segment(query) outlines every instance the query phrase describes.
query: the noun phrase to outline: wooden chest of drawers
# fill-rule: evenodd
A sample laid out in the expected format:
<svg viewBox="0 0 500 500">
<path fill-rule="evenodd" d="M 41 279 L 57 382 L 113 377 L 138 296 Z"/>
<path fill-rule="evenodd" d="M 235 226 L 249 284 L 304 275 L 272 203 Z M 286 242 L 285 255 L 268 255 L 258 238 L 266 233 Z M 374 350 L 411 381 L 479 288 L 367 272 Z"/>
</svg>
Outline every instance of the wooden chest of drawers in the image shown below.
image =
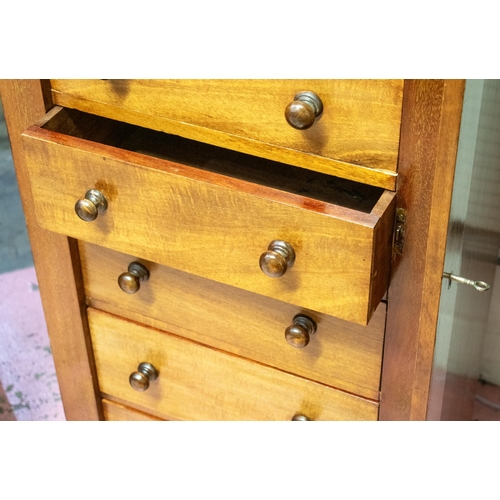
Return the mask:
<svg viewBox="0 0 500 500">
<path fill-rule="evenodd" d="M 284 81 L 228 81 L 54 80 L 46 83 L 53 101 L 45 105 L 39 83 L 22 81 L 3 84 L 6 113 L 64 402 L 68 418 L 82 419 L 251 420 L 360 420 L 424 418 L 432 355 L 426 346 L 432 343 L 434 295 L 431 302 L 425 292 L 439 281 L 437 267 L 444 257 L 442 237 L 434 237 L 447 221 L 447 214 L 435 215 L 450 202 L 446 190 L 439 199 L 437 183 L 451 182 L 453 167 L 441 173 L 435 168 L 438 161 L 453 165 L 461 103 L 445 104 L 464 90 L 461 82 L 292 80 Z M 22 98 L 33 105 L 23 113 L 12 111 Z M 21 98 L 13 94 L 18 85 L 30 92 Z M 454 125 L 446 136 L 442 123 Z"/>
</svg>

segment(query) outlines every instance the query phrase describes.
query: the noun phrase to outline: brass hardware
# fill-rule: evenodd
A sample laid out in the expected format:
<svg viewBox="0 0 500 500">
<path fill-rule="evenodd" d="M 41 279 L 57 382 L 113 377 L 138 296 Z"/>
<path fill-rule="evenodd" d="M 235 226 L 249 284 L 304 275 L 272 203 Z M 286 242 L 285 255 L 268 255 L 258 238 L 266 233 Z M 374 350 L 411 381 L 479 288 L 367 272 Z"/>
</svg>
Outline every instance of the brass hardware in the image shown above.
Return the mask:
<svg viewBox="0 0 500 500">
<path fill-rule="evenodd" d="M 285 110 L 285 117 L 290 126 L 299 130 L 304 130 L 309 128 L 314 124 L 316 119 L 323 112 L 323 104 L 318 95 L 310 91 L 303 91 L 295 95 L 294 101 L 287 106 Z"/>
<path fill-rule="evenodd" d="M 487 291 L 490 287 L 490 285 L 482 281 L 476 281 L 461 277 L 453 275 L 452 273 L 447 273 L 443 273 L 443 278 L 449 279 L 448 290 L 451 286 L 451 282 L 454 281 L 458 283 L 468 285 L 474 287 L 478 291 Z"/>
<path fill-rule="evenodd" d="M 132 262 L 128 267 L 128 271 L 121 274 L 118 279 L 118 283 L 121 289 L 125 292 L 131 294 L 136 293 L 140 288 L 140 283 L 149 279 L 150 275 L 148 270 L 145 266 L 138 262 Z"/>
<path fill-rule="evenodd" d="M 302 348 L 307 346 L 310 340 L 310 337 L 316 333 L 317 326 L 313 319 L 303 314 L 297 314 L 293 319 L 293 324 L 286 328 L 285 333 L 285 338 L 290 345 L 297 348 Z"/>
<path fill-rule="evenodd" d="M 405 240 L 406 209 L 401 208 L 397 208 L 396 211 L 395 236 L 394 239 L 394 249 L 396 254 L 402 254 Z"/>
<path fill-rule="evenodd" d="M 146 391 L 150 387 L 150 382 L 154 381 L 158 378 L 159 374 L 155 367 L 151 364 L 146 362 L 141 362 L 138 367 L 138 371 L 132 373 L 129 378 L 129 382 L 132 388 L 140 392 Z"/>
<path fill-rule="evenodd" d="M 311 421 L 311 419 L 306 416 L 302 414 L 296 414 L 292 419 L 292 421 Z"/>
<path fill-rule="evenodd" d="M 270 243 L 266 252 L 261 255 L 259 262 L 260 268 L 267 276 L 275 278 L 284 275 L 286 271 L 294 265 L 295 259 L 295 252 L 293 248 L 289 243 L 279 240 L 275 240 Z"/>
<path fill-rule="evenodd" d="M 108 204 L 106 199 L 100 191 L 92 189 L 86 192 L 84 199 L 78 200 L 75 205 L 75 211 L 79 218 L 86 222 L 90 222 L 95 220 L 99 214 L 103 214 L 106 212 Z"/>
</svg>

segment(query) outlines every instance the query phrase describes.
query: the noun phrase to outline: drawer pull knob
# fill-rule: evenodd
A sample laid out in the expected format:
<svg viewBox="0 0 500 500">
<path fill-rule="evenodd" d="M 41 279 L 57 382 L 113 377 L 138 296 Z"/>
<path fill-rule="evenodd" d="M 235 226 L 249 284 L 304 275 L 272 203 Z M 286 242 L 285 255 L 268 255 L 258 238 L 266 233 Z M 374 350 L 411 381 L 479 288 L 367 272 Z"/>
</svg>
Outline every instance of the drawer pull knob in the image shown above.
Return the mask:
<svg viewBox="0 0 500 500">
<path fill-rule="evenodd" d="M 75 211 L 79 218 L 87 222 L 91 222 L 95 220 L 99 214 L 103 214 L 106 212 L 108 204 L 106 199 L 100 191 L 92 189 L 86 192 L 84 199 L 78 200 L 75 205 Z"/>
<path fill-rule="evenodd" d="M 129 378 L 129 381 L 132 388 L 140 392 L 146 391 L 149 388 L 150 382 L 154 381 L 158 378 L 159 374 L 155 367 L 151 364 L 146 362 L 141 362 L 138 367 L 138 371 L 132 373 Z"/>
<path fill-rule="evenodd" d="M 287 270 L 292 267 L 295 261 L 295 252 L 292 246 L 287 242 L 278 240 L 274 240 L 268 245 L 268 250 L 261 255 L 259 263 L 261 269 L 267 276 L 275 278 L 284 275 Z"/>
<path fill-rule="evenodd" d="M 323 112 L 323 104 L 318 95 L 310 91 L 303 91 L 296 94 L 293 101 L 285 108 L 285 117 L 289 125 L 298 130 L 304 130 L 309 128 L 314 124 L 316 119 Z"/>
<path fill-rule="evenodd" d="M 317 326 L 314 320 L 307 316 L 302 314 L 298 314 L 293 319 L 293 324 L 288 327 L 285 331 L 285 337 L 287 342 L 292 346 L 296 348 L 303 348 L 307 346 L 310 340 L 310 337 L 316 333 Z"/>
<path fill-rule="evenodd" d="M 121 274 L 118 279 L 118 283 L 121 289 L 125 292 L 129 294 L 133 294 L 140 290 L 140 283 L 149 279 L 150 275 L 148 270 L 145 266 L 138 262 L 132 262 L 128 267 L 128 271 Z"/>
<path fill-rule="evenodd" d="M 311 419 L 306 416 L 302 414 L 296 414 L 292 419 L 292 421 L 311 421 Z"/>
</svg>

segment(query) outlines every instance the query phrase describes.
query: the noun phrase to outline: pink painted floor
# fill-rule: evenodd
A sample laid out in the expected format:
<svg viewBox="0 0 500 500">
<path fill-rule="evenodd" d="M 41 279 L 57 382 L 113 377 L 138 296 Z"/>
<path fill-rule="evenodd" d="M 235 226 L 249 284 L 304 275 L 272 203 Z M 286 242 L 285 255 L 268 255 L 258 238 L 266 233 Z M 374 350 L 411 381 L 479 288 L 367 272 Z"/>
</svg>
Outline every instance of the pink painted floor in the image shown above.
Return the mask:
<svg viewBox="0 0 500 500">
<path fill-rule="evenodd" d="M 62 404 L 41 303 L 35 271 L 31 266 L 28 268 L 0 274 L 0 421 L 11 420 L 66 420 Z"/>
</svg>

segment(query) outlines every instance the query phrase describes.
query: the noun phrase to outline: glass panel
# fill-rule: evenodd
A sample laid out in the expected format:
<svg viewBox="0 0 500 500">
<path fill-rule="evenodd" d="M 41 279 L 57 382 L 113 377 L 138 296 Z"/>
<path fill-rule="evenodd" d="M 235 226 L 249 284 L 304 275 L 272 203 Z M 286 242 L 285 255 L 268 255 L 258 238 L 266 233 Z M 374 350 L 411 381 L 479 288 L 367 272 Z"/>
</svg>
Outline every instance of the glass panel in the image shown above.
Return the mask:
<svg viewBox="0 0 500 500">
<path fill-rule="evenodd" d="M 493 299 L 496 295 L 495 275 L 500 243 L 500 131 L 500 80 L 467 80 L 465 93 L 447 245 L 444 271 L 475 280 L 485 281 L 492 286 L 487 292 L 478 292 L 473 287 L 443 280 L 436 341 L 428 418 L 446 420 L 474 420 L 474 407 L 476 391 L 480 388 L 479 381 L 483 376 L 485 359 L 491 359 L 491 352 L 483 357 L 483 349 L 491 311 L 495 309 Z M 500 374 L 500 348 L 493 361 Z"/>
</svg>

